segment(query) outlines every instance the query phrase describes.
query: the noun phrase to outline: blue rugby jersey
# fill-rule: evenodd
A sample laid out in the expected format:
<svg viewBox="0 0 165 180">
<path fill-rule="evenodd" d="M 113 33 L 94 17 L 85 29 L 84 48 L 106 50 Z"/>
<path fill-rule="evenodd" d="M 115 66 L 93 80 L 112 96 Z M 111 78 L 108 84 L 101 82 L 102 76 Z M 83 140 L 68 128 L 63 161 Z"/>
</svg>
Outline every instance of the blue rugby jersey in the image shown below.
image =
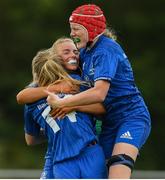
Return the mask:
<svg viewBox="0 0 165 180">
<path fill-rule="evenodd" d="M 24 129 L 25 133 L 26 133 L 33 136 L 39 136 L 40 134 L 40 130 L 41 128 L 39 124 L 35 121 L 34 121 L 31 113 L 29 113 L 29 107 L 30 106 L 26 105 L 24 107 Z M 52 157 L 52 145 L 50 141 L 48 139 L 48 143 L 47 150 L 45 156 L 45 160 L 47 159 L 51 159 Z M 37 87 L 39 86 L 35 83 L 32 83 L 27 86 L 28 87 Z M 45 167 L 47 166 L 47 162 L 46 161 Z M 50 166 L 51 162 L 50 164 L 50 160 L 48 166 Z"/>
<path fill-rule="evenodd" d="M 106 123 L 117 121 L 119 122 L 122 118 L 124 118 L 137 112 L 138 113 L 141 111 L 147 110 L 146 106 L 137 87 L 136 86 L 134 80 L 132 69 L 130 64 L 128 58 L 118 43 L 111 39 L 103 35 L 102 35 L 91 49 L 81 49 L 80 56 L 82 63 L 83 72 L 82 79 L 89 82 L 92 88 L 95 81 L 100 80 L 106 80 L 110 82 L 110 88 L 106 97 L 103 103 L 104 103 L 107 112 L 105 116 Z"/>
<path fill-rule="evenodd" d="M 58 119 L 54 120 L 51 116 L 50 118 L 49 113 L 51 110 L 50 106 L 47 104 L 46 99 L 43 99 L 31 104 L 27 104 L 26 113 L 26 118 L 31 118 L 40 125 L 41 128 L 44 129 L 45 133 L 48 137 L 48 141 L 54 146 L 52 146 L 53 158 L 54 163 L 59 162 L 78 155 L 90 142 L 97 139 L 96 135 L 95 134 L 95 128 L 93 124 L 93 117 L 87 114 L 79 112 L 73 112 L 68 114 L 65 118 L 61 120 Z"/>
<path fill-rule="evenodd" d="M 40 135 L 40 131 L 42 127 L 42 129 L 45 127 L 43 123 L 41 126 L 41 124 L 37 122 L 39 121 L 35 121 L 32 113 L 33 109 L 33 104 L 37 104 L 36 103 L 32 103 L 32 104 L 25 105 L 24 108 L 24 129 L 25 133 L 30 134 L 28 135 L 34 136 L 36 137 Z M 45 159 L 51 158 L 52 154 L 52 143 L 50 137 L 48 140 L 48 144 L 47 151 L 45 155 Z M 46 133 L 45 136 L 47 137 Z"/>
<path fill-rule="evenodd" d="M 27 116 L 29 113 L 33 115 L 32 116 L 33 120 L 37 122 L 44 130 L 46 135 L 47 135 L 49 141 L 52 142 L 53 146 L 54 162 L 56 162 L 64 160 L 75 156 L 79 154 L 81 150 L 87 146 L 91 141 L 96 139 L 96 137 L 94 133 L 94 128 L 92 122 L 91 123 L 92 120 L 89 115 L 83 113 L 77 112 L 75 112 L 71 113 L 61 120 L 55 120 L 51 117 L 49 115 L 50 110 L 51 110 L 50 106 L 48 106 L 45 99 L 43 99 L 39 101 L 30 105 L 28 105 L 27 112 Z"/>
</svg>

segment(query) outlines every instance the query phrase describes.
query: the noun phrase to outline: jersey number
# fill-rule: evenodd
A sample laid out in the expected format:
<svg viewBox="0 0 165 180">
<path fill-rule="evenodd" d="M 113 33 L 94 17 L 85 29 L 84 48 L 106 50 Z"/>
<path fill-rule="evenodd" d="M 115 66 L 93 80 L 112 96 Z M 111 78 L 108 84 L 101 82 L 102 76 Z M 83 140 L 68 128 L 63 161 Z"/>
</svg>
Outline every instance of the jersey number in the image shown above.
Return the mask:
<svg viewBox="0 0 165 180">
<path fill-rule="evenodd" d="M 60 130 L 60 128 L 55 120 L 55 119 L 52 118 L 49 113 L 50 113 L 51 109 L 50 105 L 49 107 L 48 105 L 42 113 L 42 115 L 46 122 L 47 122 L 54 132 L 55 133 Z M 73 112 L 66 114 L 66 118 L 67 116 L 68 118 L 71 122 L 76 122 L 77 121 L 76 116 L 76 112 Z"/>
</svg>

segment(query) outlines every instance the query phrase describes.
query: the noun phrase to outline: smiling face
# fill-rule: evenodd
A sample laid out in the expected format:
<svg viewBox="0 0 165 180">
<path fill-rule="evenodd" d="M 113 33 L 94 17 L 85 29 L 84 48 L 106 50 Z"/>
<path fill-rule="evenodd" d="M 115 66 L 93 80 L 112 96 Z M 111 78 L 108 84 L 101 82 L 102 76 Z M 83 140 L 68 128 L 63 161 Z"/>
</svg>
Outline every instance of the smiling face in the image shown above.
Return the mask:
<svg viewBox="0 0 165 180">
<path fill-rule="evenodd" d="M 70 27 L 71 31 L 70 36 L 76 41 L 77 39 L 76 45 L 78 49 L 80 49 L 86 47 L 88 40 L 88 33 L 87 29 L 83 26 L 75 23 L 70 23 Z"/>
<path fill-rule="evenodd" d="M 56 46 L 56 50 L 57 54 L 62 60 L 64 68 L 68 70 L 77 70 L 77 69 L 79 65 L 79 52 L 76 47 L 74 43 L 70 40 L 71 41 L 65 41 L 61 43 Z"/>
</svg>

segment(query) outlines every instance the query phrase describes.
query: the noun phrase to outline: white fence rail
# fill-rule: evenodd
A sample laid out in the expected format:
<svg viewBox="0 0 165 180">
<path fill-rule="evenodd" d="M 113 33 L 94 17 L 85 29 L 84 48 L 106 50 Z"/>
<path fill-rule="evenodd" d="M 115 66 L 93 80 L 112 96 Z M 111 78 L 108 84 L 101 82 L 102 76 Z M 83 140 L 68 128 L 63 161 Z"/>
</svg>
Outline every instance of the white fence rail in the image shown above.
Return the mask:
<svg viewBox="0 0 165 180">
<path fill-rule="evenodd" d="M 18 179 L 16 178 L 21 179 L 39 179 L 41 172 L 41 170 L 35 170 L 19 169 L 6 169 L 8 170 L 4 169 L 1 169 L 0 172 L 0 179 L 14 179 L 12 178 Z M 133 173 L 132 178 L 135 179 L 165 179 L 165 171 L 149 171 L 135 170 Z"/>
</svg>

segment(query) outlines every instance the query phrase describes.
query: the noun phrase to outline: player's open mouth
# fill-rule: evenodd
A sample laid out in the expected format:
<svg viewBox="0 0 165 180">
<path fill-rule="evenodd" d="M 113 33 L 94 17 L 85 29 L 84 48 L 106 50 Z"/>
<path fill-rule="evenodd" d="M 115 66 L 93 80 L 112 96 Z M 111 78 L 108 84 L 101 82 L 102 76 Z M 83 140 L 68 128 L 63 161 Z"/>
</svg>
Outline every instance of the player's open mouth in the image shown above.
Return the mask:
<svg viewBox="0 0 165 180">
<path fill-rule="evenodd" d="M 78 64 L 76 59 L 70 59 L 67 63 L 71 65 L 77 65 Z"/>
</svg>

